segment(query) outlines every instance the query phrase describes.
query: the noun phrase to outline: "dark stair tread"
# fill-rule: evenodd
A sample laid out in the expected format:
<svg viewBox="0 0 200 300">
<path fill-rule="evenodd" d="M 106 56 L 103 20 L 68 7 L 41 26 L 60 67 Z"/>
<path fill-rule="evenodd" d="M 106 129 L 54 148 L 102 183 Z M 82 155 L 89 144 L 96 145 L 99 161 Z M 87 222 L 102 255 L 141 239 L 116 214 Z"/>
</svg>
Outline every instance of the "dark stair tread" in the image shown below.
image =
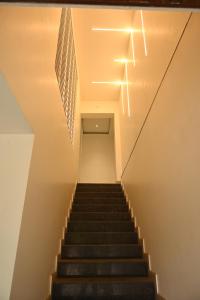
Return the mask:
<svg viewBox="0 0 200 300">
<path fill-rule="evenodd" d="M 72 211 L 70 215 L 70 221 L 73 220 L 106 220 L 104 221 L 111 220 L 130 220 L 131 218 L 130 210 L 129 212 L 74 212 Z"/>
<path fill-rule="evenodd" d="M 91 209 L 96 209 L 98 213 L 99 208 L 100 209 L 105 210 L 105 211 L 110 210 L 114 208 L 115 209 L 127 209 L 128 211 L 128 205 L 126 203 L 116 204 L 118 203 L 114 204 L 105 204 L 97 203 L 99 204 L 94 203 L 86 204 L 78 203 L 77 205 L 76 203 L 72 205 L 72 209 L 74 210 L 79 209 L 79 210 L 84 209 L 85 211 L 88 207 L 89 211 Z"/>
<path fill-rule="evenodd" d="M 60 299 L 92 300 L 101 299 L 105 300 L 112 299 L 122 300 L 126 299 L 139 300 L 154 300 L 156 295 L 155 291 L 155 287 L 154 280 L 149 277 L 87 277 L 83 277 L 79 278 L 73 277 L 75 278 L 57 278 L 53 280 L 52 295 L 53 299 Z M 62 298 L 58 298 L 58 296 L 64 297 Z"/>
<path fill-rule="evenodd" d="M 129 232 L 133 231 L 135 227 L 134 224 L 134 220 L 123 221 L 113 221 L 107 220 L 109 221 L 78 221 L 72 220 L 68 223 L 67 230 L 69 232 L 73 231 L 73 232 L 77 231 L 86 232 L 84 231 L 95 232 L 101 231 L 104 232 L 120 232 L 118 231 L 125 232 Z"/>
<path fill-rule="evenodd" d="M 114 191 L 118 191 L 122 192 L 123 190 L 121 186 L 117 186 L 117 185 L 115 186 L 100 186 L 102 187 L 94 186 L 90 187 L 86 186 L 78 186 L 76 190 L 77 191 L 110 191 L 110 190 Z"/>
<path fill-rule="evenodd" d="M 103 243 L 99 244 L 93 243 L 84 244 L 86 243 L 74 244 L 67 244 L 63 243 L 63 246 L 70 246 L 68 247 L 73 246 L 92 246 L 98 248 L 96 247 L 104 246 L 102 247 L 107 246 L 115 247 L 120 246 L 140 246 L 140 244 L 138 243 L 132 243 L 134 244 L 126 243 Z M 63 241 L 64 243 L 64 240 Z"/>
<path fill-rule="evenodd" d="M 90 224 L 94 223 L 101 224 L 115 224 L 120 223 L 120 224 L 122 223 L 127 224 L 125 223 L 129 224 L 133 224 L 134 220 L 133 218 L 130 220 L 123 220 L 125 221 L 121 220 L 123 221 L 112 220 L 100 221 L 102 220 L 96 221 L 89 221 L 91 220 L 85 221 L 87 220 L 82 221 L 78 221 L 74 220 L 69 222 L 70 223 L 86 223 Z"/>
<path fill-rule="evenodd" d="M 81 200 L 79 201 L 84 202 L 84 200 L 88 199 L 92 201 L 92 200 L 96 200 L 103 199 L 109 201 L 113 200 L 114 201 L 118 201 L 127 202 L 125 197 L 124 196 L 120 197 L 114 197 L 116 196 L 110 197 L 105 197 L 101 195 L 98 196 L 100 197 L 90 197 L 92 196 L 88 197 L 90 196 L 86 197 L 83 197 L 77 198 L 75 193 L 74 197 L 74 201 Z"/>
<path fill-rule="evenodd" d="M 90 192 L 86 191 L 88 192 L 76 192 L 74 196 L 74 198 L 78 199 L 85 198 L 91 198 L 95 199 L 102 198 L 123 198 L 121 199 L 125 198 L 124 193 L 122 192 L 109 192 L 111 191 L 106 192 L 102 192 L 100 191 L 96 192 L 94 191 Z"/>
<path fill-rule="evenodd" d="M 72 206 L 72 212 L 128 212 L 129 210 L 128 206 L 126 205 L 103 205 L 99 204 L 97 205 L 93 204 L 87 205 L 81 205 L 77 204 Z"/>
<path fill-rule="evenodd" d="M 76 214 L 74 213 L 79 214 L 92 214 L 90 215 L 100 214 L 102 215 L 109 214 L 107 215 L 114 214 L 114 215 L 117 214 L 115 215 L 120 214 L 126 215 L 129 214 L 130 216 L 130 210 L 126 211 L 128 212 L 108 212 L 110 211 L 104 212 L 99 211 L 101 212 L 89 212 L 85 211 L 83 212 L 75 212 L 71 211 L 71 213 Z"/>
<path fill-rule="evenodd" d="M 80 198 L 78 197 L 82 198 L 89 197 L 97 198 L 101 197 L 106 198 L 114 197 L 119 198 L 119 197 L 123 198 L 125 197 L 123 192 L 117 192 L 119 191 L 113 192 L 109 191 L 105 192 L 101 191 L 96 192 L 94 191 L 90 192 L 86 191 L 88 192 L 76 192 L 74 196 L 76 197 L 74 198 Z"/>
<path fill-rule="evenodd" d="M 54 283 L 138 283 L 147 283 L 145 282 L 154 283 L 155 282 L 153 277 L 152 276 L 140 277 L 128 276 L 130 277 L 122 276 L 117 277 L 113 276 L 108 276 L 96 277 L 90 276 L 92 277 L 81 277 L 77 278 L 73 277 L 63 278 L 55 277 L 53 280 Z"/>
<path fill-rule="evenodd" d="M 90 244 L 91 242 L 95 244 L 99 244 L 106 243 L 110 244 L 121 243 L 137 243 L 138 241 L 138 235 L 136 231 L 133 231 L 129 232 L 66 232 L 65 235 L 65 243 L 80 244 Z"/>
<path fill-rule="evenodd" d="M 101 198 L 103 197 L 95 198 L 90 198 L 86 197 L 88 198 L 78 198 L 80 199 L 74 198 L 73 203 L 73 205 L 99 205 L 97 204 L 106 205 L 128 205 L 126 200 L 123 198 Z"/>
<path fill-rule="evenodd" d="M 62 258 L 79 258 L 77 257 L 86 258 L 120 258 L 118 257 L 125 258 L 131 258 L 135 257 L 139 258 L 143 257 L 142 245 L 136 244 L 98 244 L 98 248 L 96 244 L 63 244 L 61 254 Z"/>
<path fill-rule="evenodd" d="M 109 187 L 107 186 L 113 187 L 117 186 L 121 187 L 121 184 L 119 183 L 94 183 L 90 182 L 92 183 L 77 183 L 77 187 L 87 187 L 85 186 L 90 187 L 95 187 L 95 186 L 99 187 L 103 186 L 101 187 L 106 187 L 104 186 Z"/>
<path fill-rule="evenodd" d="M 148 262 L 145 258 L 137 259 L 119 259 L 116 258 L 112 259 L 81 259 L 83 260 L 77 259 L 60 259 L 58 262 L 58 266 L 57 277 L 67 277 L 71 276 L 75 277 L 102 276 L 119 276 L 117 277 L 124 276 L 141 276 L 143 277 L 148 275 Z"/>
<path fill-rule="evenodd" d="M 133 263 L 142 262 L 146 263 L 149 261 L 145 258 L 99 258 L 83 259 L 79 258 L 73 259 L 65 259 L 59 258 L 58 262 L 69 263 L 87 263 L 98 263 L 96 264 L 105 263 Z"/>
<path fill-rule="evenodd" d="M 70 223 L 86 223 L 91 224 L 95 223 L 100 224 L 115 224 L 119 223 L 126 224 L 126 223 L 128 224 L 132 224 L 134 223 L 134 219 L 129 219 L 131 220 L 118 220 L 120 221 L 115 220 L 111 220 L 101 221 L 103 220 L 91 221 L 90 220 L 86 221 L 86 220 L 82 221 L 76 220 L 78 221 L 74 220 L 69 222 Z"/>
</svg>

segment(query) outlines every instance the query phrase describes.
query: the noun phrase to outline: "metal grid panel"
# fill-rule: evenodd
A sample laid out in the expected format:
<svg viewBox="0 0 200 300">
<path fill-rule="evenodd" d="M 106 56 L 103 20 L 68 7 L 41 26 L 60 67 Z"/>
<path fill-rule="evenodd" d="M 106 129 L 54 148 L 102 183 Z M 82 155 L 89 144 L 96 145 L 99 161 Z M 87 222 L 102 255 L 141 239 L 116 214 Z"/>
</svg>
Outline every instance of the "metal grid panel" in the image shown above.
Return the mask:
<svg viewBox="0 0 200 300">
<path fill-rule="evenodd" d="M 75 53 L 75 47 L 73 35 L 73 31 L 71 13 L 70 9 L 65 8 L 62 9 L 59 32 L 57 50 L 55 68 L 59 86 L 64 110 L 66 117 L 67 121 L 67 125 L 69 132 L 71 140 L 73 140 L 74 126 L 75 105 L 76 99 L 77 82 L 78 78 L 77 73 L 77 69 Z"/>
</svg>

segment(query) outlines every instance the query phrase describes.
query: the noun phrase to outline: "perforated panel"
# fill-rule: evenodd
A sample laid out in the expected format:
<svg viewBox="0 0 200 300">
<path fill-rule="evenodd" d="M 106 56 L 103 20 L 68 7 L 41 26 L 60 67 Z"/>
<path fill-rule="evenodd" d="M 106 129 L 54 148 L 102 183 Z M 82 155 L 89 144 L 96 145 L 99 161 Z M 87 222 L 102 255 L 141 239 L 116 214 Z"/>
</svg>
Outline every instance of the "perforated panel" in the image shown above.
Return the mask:
<svg viewBox="0 0 200 300">
<path fill-rule="evenodd" d="M 59 33 L 57 51 L 55 68 L 59 85 L 61 96 L 66 117 L 67 121 L 67 125 L 69 132 L 71 140 L 73 139 L 74 124 L 75 106 L 76 98 L 77 82 L 78 78 L 77 73 L 77 69 L 75 51 L 72 22 L 71 13 L 71 9 L 65 9 L 62 9 Z"/>
</svg>

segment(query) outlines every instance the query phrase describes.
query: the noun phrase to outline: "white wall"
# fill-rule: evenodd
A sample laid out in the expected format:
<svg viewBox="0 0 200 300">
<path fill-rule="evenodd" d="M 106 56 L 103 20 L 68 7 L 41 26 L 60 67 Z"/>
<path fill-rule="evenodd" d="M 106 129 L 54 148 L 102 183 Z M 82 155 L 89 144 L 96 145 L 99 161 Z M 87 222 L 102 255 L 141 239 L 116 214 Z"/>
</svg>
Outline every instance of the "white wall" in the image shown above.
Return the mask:
<svg viewBox="0 0 200 300">
<path fill-rule="evenodd" d="M 170 300 L 186 300 L 199 299 L 200 292 L 199 279 L 200 262 L 199 258 L 200 238 L 199 230 L 200 222 L 199 214 L 200 210 L 200 192 L 199 183 L 200 173 L 199 169 L 200 159 L 200 144 L 199 139 L 200 117 L 200 90 L 199 86 L 200 70 L 200 44 L 199 40 L 200 32 L 200 13 L 195 13 L 192 17 L 179 46 L 149 115 L 123 177 L 123 183 L 138 223 L 141 229 L 141 233 L 145 240 L 146 251 L 150 253 L 152 268 L 158 274 L 158 278 L 160 294 Z M 141 103 L 140 111 L 144 109 Z"/>
<path fill-rule="evenodd" d="M 77 167 L 78 143 L 80 135 L 80 117 L 76 116 L 74 145 L 70 140 L 55 73 L 55 60 L 60 14 L 61 10 L 53 8 L 37 8 L 0 6 L 0 69 L 5 76 L 16 99 L 33 131 L 35 136 L 26 195 L 22 218 L 16 259 L 10 299 L 31 300 L 41 300 L 46 299 L 49 293 L 50 281 L 50 276 L 55 270 L 55 258 L 59 251 L 60 241 L 65 223 L 65 218 L 69 210 L 70 203 L 77 178 Z M 12 149 L 17 154 L 19 144 Z M 12 217 L 13 212 L 9 212 L 8 218 Z M 6 251 L 10 251 L 10 245 L 6 247 Z M 0 227 L 4 226 L 0 218 Z M 0 299 L 7 300 L 7 296 Z M 14 173 L 13 178 L 19 175 Z M 21 168 L 19 164 L 15 167 Z M 1 198 L 3 204 L 5 199 Z"/>
<path fill-rule="evenodd" d="M 82 143 L 80 157 L 80 159 L 79 182 L 98 183 L 116 183 L 115 166 L 114 138 L 112 134 L 83 134 L 82 139 Z"/>
<path fill-rule="evenodd" d="M 0 74 L 0 192 L 0 238 L 1 242 L 0 253 L 0 283 L 0 300 L 9 299 L 16 255 L 18 241 L 22 214 L 24 203 L 31 157 L 34 136 L 31 130 L 17 104 L 16 100 L 12 94 L 4 78 Z"/>
</svg>

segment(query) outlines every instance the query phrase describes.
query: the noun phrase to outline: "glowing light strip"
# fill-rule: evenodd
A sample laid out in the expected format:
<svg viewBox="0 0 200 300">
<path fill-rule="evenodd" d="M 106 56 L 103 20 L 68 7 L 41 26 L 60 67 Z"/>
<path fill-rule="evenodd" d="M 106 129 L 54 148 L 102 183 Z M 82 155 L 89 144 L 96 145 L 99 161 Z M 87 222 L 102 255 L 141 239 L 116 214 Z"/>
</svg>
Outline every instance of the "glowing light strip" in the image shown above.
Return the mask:
<svg viewBox="0 0 200 300">
<path fill-rule="evenodd" d="M 129 33 L 134 32 L 134 29 L 132 28 L 92 28 L 92 31 L 100 31 L 115 32 L 124 32 Z"/>
<path fill-rule="evenodd" d="M 121 58 L 119 59 L 114 59 L 114 62 L 125 63 L 123 64 L 128 63 L 132 61 L 126 58 Z"/>
<path fill-rule="evenodd" d="M 124 101 L 124 92 L 123 85 L 121 85 L 121 96 L 122 106 L 122 110 L 123 114 L 125 114 Z"/>
<path fill-rule="evenodd" d="M 146 37 L 145 28 L 144 23 L 144 19 L 142 10 L 140 11 L 141 19 L 142 27 L 142 31 L 144 43 L 145 56 L 149 55 L 148 54 L 147 48 Z"/>
<path fill-rule="evenodd" d="M 93 81 L 92 84 L 106 84 L 117 85 L 121 86 L 122 85 L 128 85 L 128 82 L 126 81 Z"/>
<path fill-rule="evenodd" d="M 133 62 L 134 68 L 136 66 L 135 51 L 134 42 L 133 35 L 133 31 L 131 34 L 131 44 L 132 52 Z"/>
<path fill-rule="evenodd" d="M 127 97 L 128 111 L 128 116 L 130 117 L 131 116 L 130 105 L 129 89 L 128 83 L 126 86 L 127 93 Z M 128 67 L 126 62 L 125 67 L 125 72 L 126 78 L 126 82 L 128 82 Z"/>
</svg>

